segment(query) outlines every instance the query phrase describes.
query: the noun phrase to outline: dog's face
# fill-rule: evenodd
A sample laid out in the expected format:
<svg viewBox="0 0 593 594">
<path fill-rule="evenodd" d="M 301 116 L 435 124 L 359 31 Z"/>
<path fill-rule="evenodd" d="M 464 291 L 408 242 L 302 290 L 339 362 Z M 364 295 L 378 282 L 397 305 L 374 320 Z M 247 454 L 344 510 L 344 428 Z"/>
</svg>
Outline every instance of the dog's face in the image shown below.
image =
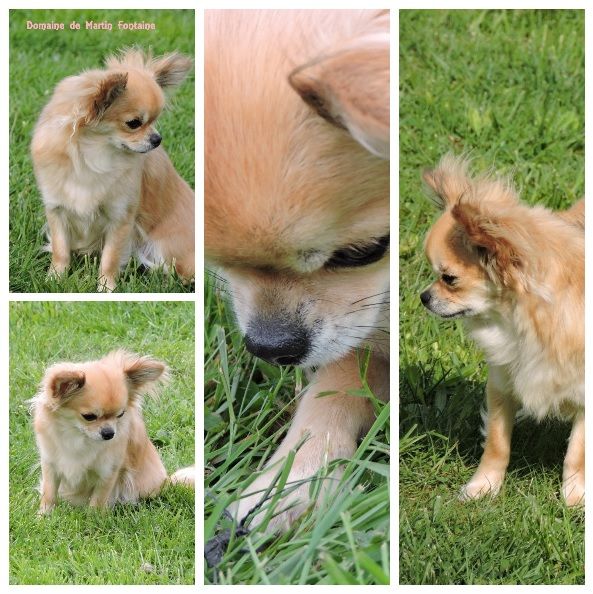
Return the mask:
<svg viewBox="0 0 593 594">
<path fill-rule="evenodd" d="M 165 106 L 165 95 L 149 71 L 131 70 L 122 74 L 121 72 L 107 73 L 102 82 L 104 96 L 96 101 L 111 102 L 94 125 L 93 132 L 100 134 L 111 144 L 119 149 L 137 153 L 145 153 L 159 146 L 161 142 L 161 137 L 156 128 L 156 121 Z"/>
<path fill-rule="evenodd" d="M 180 85 L 193 64 L 189 58 L 175 53 L 154 59 L 136 50 L 129 50 L 119 56 L 108 58 L 105 70 L 92 70 L 64 80 L 57 86 L 52 102 L 59 113 L 65 105 L 71 104 L 74 112 L 79 114 L 74 126 L 82 133 L 82 139 L 88 143 L 106 144 L 129 153 L 145 153 L 159 146 L 162 139 L 156 128 L 156 121 L 165 106 L 165 90 Z"/>
<path fill-rule="evenodd" d="M 581 202 L 568 212 L 554 213 L 540 206 L 530 207 L 522 203 L 509 181 L 503 178 L 472 177 L 467 174 L 467 161 L 447 155 L 435 170 L 425 172 L 424 179 L 442 213 L 426 237 L 425 248 L 427 256 L 438 279 L 419 295 L 423 304 L 432 312 L 444 318 L 470 317 L 488 314 L 505 308 L 508 312 L 514 309 L 518 301 L 529 302 L 529 296 L 551 303 L 582 284 L 582 273 L 579 267 L 579 256 L 575 256 L 575 265 L 567 269 L 559 255 L 568 247 L 576 254 L 580 254 L 584 219 L 584 206 Z"/>
<path fill-rule="evenodd" d="M 302 19 L 317 18 L 304 12 L 285 16 L 273 15 L 263 26 L 256 23 L 267 15 L 250 16 L 247 12 L 207 16 L 206 74 L 205 239 L 207 258 L 217 269 L 231 298 L 247 348 L 254 354 L 273 363 L 318 366 L 337 359 L 373 335 L 379 327 L 386 329 L 389 277 L 389 163 L 383 158 L 388 155 L 389 117 L 388 45 L 374 44 L 368 62 L 376 84 L 374 93 L 368 93 L 368 86 L 351 74 L 351 65 L 357 66 L 357 75 L 364 79 L 356 56 L 370 48 L 366 42 L 319 61 L 293 70 L 295 57 L 278 50 L 274 35 L 289 45 L 292 27 L 293 42 L 304 43 Z M 272 37 L 257 39 L 258 47 L 224 43 L 227 30 L 234 30 L 238 39 L 250 40 L 261 33 Z M 363 109 L 367 122 L 349 105 L 366 106 L 365 97 L 373 99 L 376 108 Z M 359 95 L 357 102 L 341 95 L 342 90 Z"/>
<path fill-rule="evenodd" d="M 167 369 L 165 363 L 146 357 L 142 357 L 123 351 L 115 351 L 100 360 L 81 364 L 71 363 L 59 363 L 48 369 L 44 378 L 40 400 L 56 419 L 77 429 L 92 441 L 109 441 L 124 433 L 128 425 L 129 408 L 139 406 L 141 395 L 155 387 L 157 382 L 166 375 Z"/>
<path fill-rule="evenodd" d="M 420 297 L 424 306 L 432 312 L 444 318 L 460 318 L 483 314 L 494 306 L 501 291 L 490 279 L 483 265 L 478 247 L 472 246 L 463 227 L 457 223 L 448 209 L 441 216 L 427 235 L 425 249 L 428 259 L 438 279 L 423 291 Z"/>
</svg>

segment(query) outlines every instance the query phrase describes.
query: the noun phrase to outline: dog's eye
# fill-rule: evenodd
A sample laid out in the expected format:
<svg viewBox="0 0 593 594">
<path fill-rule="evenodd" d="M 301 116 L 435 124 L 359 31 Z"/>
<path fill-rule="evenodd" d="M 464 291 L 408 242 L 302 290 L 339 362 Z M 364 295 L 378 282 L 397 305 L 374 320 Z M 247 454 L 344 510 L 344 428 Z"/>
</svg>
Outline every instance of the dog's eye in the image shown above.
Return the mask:
<svg viewBox="0 0 593 594">
<path fill-rule="evenodd" d="M 90 421 L 96 420 L 97 419 L 97 415 L 90 413 L 88 414 L 82 414 L 82 416 L 85 420 Z"/>
<path fill-rule="evenodd" d="M 142 125 L 142 121 L 140 119 L 136 118 L 129 121 L 126 121 L 126 125 L 130 128 L 132 129 L 136 129 L 140 127 Z"/>
<path fill-rule="evenodd" d="M 456 282 L 457 281 L 457 277 L 453 275 L 447 274 L 443 274 L 441 278 L 445 284 L 449 286 L 453 286 Z"/>
<path fill-rule="evenodd" d="M 119 418 L 123 417 L 123 416 L 125 412 L 125 410 L 123 411 L 118 415 L 117 414 L 117 418 Z"/>
<path fill-rule="evenodd" d="M 368 244 L 360 246 L 351 246 L 335 251 L 330 258 L 325 264 L 326 268 L 344 268 L 365 266 L 378 261 L 383 257 L 389 246 L 390 236 L 386 236 L 373 240 Z"/>
</svg>

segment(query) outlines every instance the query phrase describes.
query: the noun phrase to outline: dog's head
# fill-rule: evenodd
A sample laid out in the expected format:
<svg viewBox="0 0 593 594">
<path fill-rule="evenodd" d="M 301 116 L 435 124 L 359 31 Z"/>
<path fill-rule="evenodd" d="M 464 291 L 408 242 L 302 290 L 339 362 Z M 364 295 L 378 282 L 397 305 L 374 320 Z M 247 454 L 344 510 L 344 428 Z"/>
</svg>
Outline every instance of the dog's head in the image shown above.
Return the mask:
<svg viewBox="0 0 593 594">
<path fill-rule="evenodd" d="M 51 417 L 76 428 L 93 441 L 107 441 L 115 438 L 128 424 L 129 409 L 139 406 L 143 395 L 154 391 L 159 383 L 167 377 L 167 366 L 162 362 L 149 357 L 143 357 L 121 350 L 110 353 L 100 360 L 83 363 L 59 363 L 52 366 L 46 371 L 39 394 L 33 400 L 34 406 L 42 406 L 50 413 Z"/>
<path fill-rule="evenodd" d="M 165 105 L 165 91 L 181 83 L 193 64 L 190 59 L 178 53 L 173 53 L 154 59 L 138 50 L 131 49 L 107 59 L 105 70 L 91 70 L 64 80 L 56 88 L 52 102 L 59 111 L 59 105 L 70 104 L 74 120 L 73 129 L 83 133 L 87 142 L 103 142 L 129 153 L 145 153 L 159 146 L 162 139 L 156 127 L 156 122 Z"/>
<path fill-rule="evenodd" d="M 369 338 L 385 321 L 388 297 L 389 207 L 389 165 L 387 161 L 389 138 L 389 69 L 388 14 L 370 11 L 253 11 L 211 13 L 206 16 L 206 66 L 205 243 L 208 260 L 221 270 L 249 351 L 274 363 L 317 366 L 340 357 Z"/>
<path fill-rule="evenodd" d="M 553 303 L 559 294 L 582 284 L 582 222 L 585 207 L 580 204 L 565 213 L 555 213 L 540 206 L 531 208 L 521 202 L 511 185 L 506 179 L 490 177 L 470 177 L 467 172 L 468 164 L 465 160 L 446 155 L 435 170 L 425 172 L 424 180 L 443 212 L 426 237 L 425 250 L 437 279 L 420 294 L 422 304 L 432 312 L 444 318 L 454 318 L 486 315 L 505 306 L 508 311 L 524 296 L 535 297 L 541 303 Z M 573 253 L 574 265 L 566 266 L 567 254 Z"/>
</svg>

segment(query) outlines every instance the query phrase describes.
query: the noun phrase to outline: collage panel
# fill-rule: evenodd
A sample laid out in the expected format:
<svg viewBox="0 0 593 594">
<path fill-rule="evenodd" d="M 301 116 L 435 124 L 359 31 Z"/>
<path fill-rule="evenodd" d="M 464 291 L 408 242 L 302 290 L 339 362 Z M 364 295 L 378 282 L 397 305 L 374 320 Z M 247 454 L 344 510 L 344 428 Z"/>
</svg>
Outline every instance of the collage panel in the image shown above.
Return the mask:
<svg viewBox="0 0 593 594">
<path fill-rule="evenodd" d="M 400 291 L 399 430 L 399 584 L 583 584 L 585 579 L 584 302 L 585 232 L 584 192 L 585 172 L 585 10 L 401 10 L 399 18 Z"/>
<path fill-rule="evenodd" d="M 183 293 L 192 292 L 195 269 L 194 192 L 195 153 L 194 62 L 194 10 L 43 10 L 11 10 L 9 16 L 10 52 L 10 244 L 9 249 L 10 291 L 16 293 L 64 292 Z"/>
<path fill-rule="evenodd" d="M 14 301 L 10 305 L 10 438 L 9 449 L 10 513 L 9 582 L 15 584 L 194 584 L 195 546 L 195 512 L 193 488 L 186 483 L 187 471 L 194 459 L 195 397 L 195 307 L 193 302 Z"/>
<path fill-rule="evenodd" d="M 389 10 L 206 10 L 204 18 L 205 236 L 205 438 L 204 581 L 208 584 L 390 584 L 389 428 L 389 48 Z"/>
</svg>

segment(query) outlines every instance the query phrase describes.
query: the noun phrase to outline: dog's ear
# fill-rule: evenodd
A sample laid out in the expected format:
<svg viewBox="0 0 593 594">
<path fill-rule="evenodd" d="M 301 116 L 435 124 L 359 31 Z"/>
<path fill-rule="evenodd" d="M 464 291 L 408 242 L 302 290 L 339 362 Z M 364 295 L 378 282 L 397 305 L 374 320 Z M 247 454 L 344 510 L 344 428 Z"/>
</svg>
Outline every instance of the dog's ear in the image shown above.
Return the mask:
<svg viewBox="0 0 593 594">
<path fill-rule="evenodd" d="M 389 159 L 390 108 L 389 103 L 389 67 L 390 63 L 389 34 L 389 16 L 387 12 L 377 19 L 374 29 L 361 35 L 340 48 L 332 48 L 331 52 L 297 68 L 288 76 L 290 84 L 306 103 L 315 109 L 319 115 L 334 125 L 348 130 L 353 137 L 370 152 L 384 159 Z"/>
<path fill-rule="evenodd" d="M 99 80 L 97 84 L 89 98 L 89 103 L 84 124 L 91 125 L 98 122 L 102 119 L 105 112 L 124 92 L 127 86 L 128 76 L 127 72 L 109 72 Z"/>
<path fill-rule="evenodd" d="M 455 204 L 466 194 L 471 190 L 471 179 L 468 174 L 468 160 L 462 157 L 457 157 L 451 154 L 446 154 L 441 160 L 436 168 L 423 171 L 422 178 L 428 190 L 430 199 L 441 209 L 445 209 L 451 207 Z"/>
<path fill-rule="evenodd" d="M 56 364 L 48 369 L 45 376 L 44 381 L 45 390 L 49 397 L 58 405 L 73 396 L 84 387 L 86 381 L 85 372 L 71 367 L 67 364 Z"/>
<path fill-rule="evenodd" d="M 156 81 L 159 86 L 164 89 L 171 88 L 179 85 L 185 78 L 192 66 L 192 60 L 188 57 L 178 53 L 171 53 L 154 60 L 150 64 L 150 68 L 154 75 Z"/>
<path fill-rule="evenodd" d="M 168 378 L 168 368 L 166 364 L 149 356 L 142 356 L 122 351 L 118 351 L 112 355 L 121 358 L 123 371 L 130 386 L 132 395 L 137 396 L 141 394 L 154 394 L 159 383 L 166 381 Z"/>
<path fill-rule="evenodd" d="M 495 213 L 483 205 L 473 203 L 462 200 L 452 207 L 451 213 L 453 217 L 462 228 L 468 241 L 476 250 L 480 258 L 482 265 L 492 280 L 496 284 L 518 291 L 528 290 L 531 286 L 527 264 L 532 257 L 530 253 L 529 224 L 521 219 L 520 214 L 509 212 Z"/>
</svg>

